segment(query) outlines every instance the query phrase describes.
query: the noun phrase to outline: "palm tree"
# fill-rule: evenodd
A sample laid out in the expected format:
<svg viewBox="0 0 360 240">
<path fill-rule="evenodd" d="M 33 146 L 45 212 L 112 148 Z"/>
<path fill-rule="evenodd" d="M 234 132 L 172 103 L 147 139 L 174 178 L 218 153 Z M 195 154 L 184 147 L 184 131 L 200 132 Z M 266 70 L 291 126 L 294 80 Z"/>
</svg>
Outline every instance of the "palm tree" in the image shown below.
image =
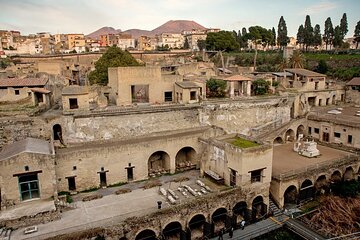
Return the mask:
<svg viewBox="0 0 360 240">
<path fill-rule="evenodd" d="M 293 68 L 303 68 L 304 66 L 304 59 L 305 61 L 303 54 L 299 51 L 294 51 L 292 56 L 291 57 L 289 63 L 290 61 L 290 66 Z"/>
<path fill-rule="evenodd" d="M 284 71 L 284 69 L 288 68 L 288 61 L 284 58 L 281 63 L 276 66 L 278 67 L 276 67 L 278 71 Z"/>
</svg>

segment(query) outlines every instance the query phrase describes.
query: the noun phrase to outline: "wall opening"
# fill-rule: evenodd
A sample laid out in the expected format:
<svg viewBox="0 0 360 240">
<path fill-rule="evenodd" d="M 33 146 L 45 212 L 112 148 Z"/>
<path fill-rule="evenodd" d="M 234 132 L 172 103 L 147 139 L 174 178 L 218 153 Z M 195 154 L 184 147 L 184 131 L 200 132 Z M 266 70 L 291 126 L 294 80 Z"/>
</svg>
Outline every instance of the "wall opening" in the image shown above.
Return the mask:
<svg viewBox="0 0 360 240">
<path fill-rule="evenodd" d="M 149 229 L 147 229 L 142 231 L 136 236 L 135 240 L 157 240 L 156 235 L 154 231 Z"/>
<path fill-rule="evenodd" d="M 211 218 L 214 226 L 214 232 L 217 233 L 222 229 L 225 228 L 225 225 L 227 217 L 227 210 L 224 208 L 219 208 L 213 213 Z"/>
<path fill-rule="evenodd" d="M 255 221 L 259 219 L 265 215 L 267 211 L 266 206 L 263 202 L 263 198 L 262 196 L 258 196 L 253 200 L 252 205 L 252 220 Z"/>
<path fill-rule="evenodd" d="M 62 141 L 62 128 L 60 124 L 55 124 L 53 127 L 53 138 L 54 140 L 58 140 Z"/>
<path fill-rule="evenodd" d="M 284 143 L 282 138 L 280 137 L 278 137 L 274 139 L 273 143 L 274 145 L 279 144 L 283 144 Z"/>
<path fill-rule="evenodd" d="M 180 237 L 182 229 L 182 227 L 180 223 L 178 222 L 172 222 L 168 224 L 167 224 L 163 231 L 162 232 L 165 239 L 181 239 Z"/>
<path fill-rule="evenodd" d="M 78 109 L 79 108 L 78 103 L 78 102 L 77 98 L 69 98 L 69 103 L 70 109 Z"/>
<path fill-rule="evenodd" d="M 288 129 L 286 132 L 285 137 L 285 141 L 289 141 L 291 142 L 295 140 L 295 134 L 293 130 L 292 129 Z"/>
<path fill-rule="evenodd" d="M 319 176 L 315 182 L 315 188 L 316 194 L 324 194 L 326 190 L 327 186 L 327 182 L 326 177 L 325 175 L 320 175 L 322 176 Z"/>
<path fill-rule="evenodd" d="M 70 191 L 74 191 L 76 190 L 76 186 L 75 177 L 69 177 L 67 178 L 68 182 L 68 190 Z"/>
<path fill-rule="evenodd" d="M 198 161 L 197 162 L 196 151 L 191 147 L 185 147 L 178 151 L 175 158 L 176 166 L 176 170 L 178 171 L 182 171 L 196 168 Z"/>
<path fill-rule="evenodd" d="M 132 103 L 148 103 L 149 101 L 149 85 L 131 85 L 131 93 Z"/>
<path fill-rule="evenodd" d="M 193 239 L 202 238 L 204 235 L 204 225 L 206 221 L 205 216 L 201 214 L 198 214 L 191 218 L 191 219 L 189 222 L 189 228 L 191 232 L 191 238 Z"/>
<path fill-rule="evenodd" d="M 20 176 L 18 178 L 19 187 L 21 200 L 23 201 L 32 199 L 36 198 L 40 198 L 39 184 L 38 177 L 37 173 L 31 173 L 33 174 L 28 174 Z"/>
<path fill-rule="evenodd" d="M 169 172 L 170 170 L 170 157 L 166 152 L 162 151 L 157 151 L 150 156 L 148 160 L 148 172 L 149 176 L 154 176 L 164 174 Z"/>
<path fill-rule="evenodd" d="M 336 170 L 336 172 L 335 170 L 331 176 L 330 181 L 331 179 L 331 183 L 340 182 L 342 180 L 342 176 L 340 172 L 341 171 Z"/>
<path fill-rule="evenodd" d="M 248 221 L 248 214 L 247 203 L 244 201 L 242 201 L 237 203 L 236 204 L 233 208 L 233 215 L 235 218 L 234 222 L 236 225 L 236 227 L 239 227 L 242 220 Z"/>
<path fill-rule="evenodd" d="M 311 180 L 307 179 L 301 184 L 301 187 L 299 193 L 299 201 L 306 201 L 312 199 L 314 196 L 314 186 Z"/>
<path fill-rule="evenodd" d="M 296 133 L 297 138 L 300 134 L 303 134 L 304 137 L 305 133 L 305 127 L 303 125 L 299 125 L 297 129 L 297 135 Z"/>
<path fill-rule="evenodd" d="M 347 167 L 344 173 L 343 177 L 344 181 L 349 181 L 354 179 L 354 171 L 352 167 Z"/>
</svg>

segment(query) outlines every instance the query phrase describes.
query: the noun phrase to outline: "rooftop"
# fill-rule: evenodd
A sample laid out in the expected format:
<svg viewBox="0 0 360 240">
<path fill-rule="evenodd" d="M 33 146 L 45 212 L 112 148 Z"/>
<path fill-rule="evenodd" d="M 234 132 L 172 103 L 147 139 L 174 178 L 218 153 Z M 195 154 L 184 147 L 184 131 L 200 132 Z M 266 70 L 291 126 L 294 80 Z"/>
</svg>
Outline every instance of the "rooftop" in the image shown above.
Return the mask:
<svg viewBox="0 0 360 240">
<path fill-rule="evenodd" d="M 45 86 L 48 81 L 48 79 L 40 78 L 3 78 L 5 79 L 0 79 L 0 87 L 28 87 Z"/>
<path fill-rule="evenodd" d="M 321 155 L 314 158 L 310 158 L 302 156 L 297 153 L 293 151 L 293 143 L 288 143 L 286 144 L 274 145 L 273 150 L 273 163 L 272 174 L 274 177 L 278 176 L 282 174 L 287 174 L 293 172 L 301 172 L 301 170 L 307 171 L 305 168 L 314 167 L 321 163 L 325 164 L 328 163 L 333 162 L 341 158 L 351 155 L 351 153 L 320 145 L 317 145 L 318 151 L 319 149 Z"/>
<path fill-rule="evenodd" d="M 288 72 L 272 72 L 272 76 L 273 75 L 280 77 L 291 77 L 294 75 L 292 73 Z"/>
<path fill-rule="evenodd" d="M 360 86 L 360 77 L 356 77 L 354 78 L 348 82 L 347 81 L 346 85 L 355 86 Z"/>
<path fill-rule="evenodd" d="M 184 81 L 182 82 L 176 82 L 176 86 L 177 85 L 182 88 L 184 89 L 189 88 L 200 88 L 200 86 L 193 82 L 189 81 Z"/>
<path fill-rule="evenodd" d="M 64 87 L 62 91 L 62 95 L 79 95 L 88 94 L 89 92 L 87 87 L 75 85 L 71 85 L 71 86 Z"/>
<path fill-rule="evenodd" d="M 356 115 L 360 113 L 360 107 L 352 107 L 344 106 L 346 107 L 341 107 L 335 108 L 337 107 L 324 108 L 316 109 L 316 111 L 311 112 L 308 117 L 309 120 L 315 120 L 322 121 L 331 122 L 348 126 L 355 127 L 360 127 L 360 116 Z M 329 113 L 329 111 L 335 112 L 331 110 L 337 110 L 338 114 Z"/>
<path fill-rule="evenodd" d="M 52 154 L 50 143 L 44 140 L 40 139 L 30 138 L 26 138 L 26 139 L 15 142 L 4 147 L 2 151 L 0 153 L 0 160 L 4 160 L 5 159 L 16 155 L 25 152 L 31 153 L 48 154 Z"/>
<path fill-rule="evenodd" d="M 289 72 L 294 74 L 301 75 L 307 77 L 326 77 L 326 75 L 322 74 L 312 71 L 306 69 L 298 68 L 292 68 L 290 69 L 284 69 L 285 72 Z"/>
<path fill-rule="evenodd" d="M 254 80 L 250 78 L 242 75 L 234 75 L 229 77 L 223 78 L 223 80 L 228 81 L 250 81 Z"/>
</svg>

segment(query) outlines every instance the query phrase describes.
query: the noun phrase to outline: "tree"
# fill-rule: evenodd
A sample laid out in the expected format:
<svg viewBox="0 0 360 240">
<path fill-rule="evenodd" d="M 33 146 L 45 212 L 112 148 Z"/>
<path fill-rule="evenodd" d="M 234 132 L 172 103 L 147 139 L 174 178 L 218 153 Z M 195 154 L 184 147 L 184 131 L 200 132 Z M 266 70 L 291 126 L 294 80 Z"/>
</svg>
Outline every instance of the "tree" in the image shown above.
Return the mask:
<svg viewBox="0 0 360 240">
<path fill-rule="evenodd" d="M 304 34 L 305 36 L 304 30 L 304 26 L 302 25 L 300 25 L 298 29 L 297 36 L 297 44 L 299 44 L 303 46 L 303 50 L 304 48 Z"/>
<path fill-rule="evenodd" d="M 315 71 L 319 73 L 326 74 L 328 72 L 329 68 L 325 60 L 321 59 L 319 62 L 317 67 Z"/>
<path fill-rule="evenodd" d="M 205 49 L 206 45 L 206 41 L 202 39 L 200 39 L 197 41 L 197 45 L 200 51 L 203 51 Z"/>
<path fill-rule="evenodd" d="M 227 85 L 226 81 L 217 79 L 210 78 L 206 83 L 207 89 L 207 96 L 210 97 L 223 97 L 225 96 L 225 92 Z"/>
<path fill-rule="evenodd" d="M 234 37 L 233 33 L 228 31 L 222 31 L 218 32 L 212 32 L 208 33 L 206 40 L 206 49 L 211 50 L 220 51 L 224 51 L 228 52 L 236 50 L 240 49 L 239 48 L 239 44 Z"/>
<path fill-rule="evenodd" d="M 343 43 L 342 38 L 340 26 L 336 26 L 334 30 L 334 34 L 333 45 L 335 48 L 341 47 L 342 43 Z"/>
<path fill-rule="evenodd" d="M 287 28 L 286 23 L 282 15 L 281 17 L 278 24 L 278 33 L 277 42 L 279 46 L 283 49 L 285 47 L 286 47 L 289 42 L 289 39 L 287 35 Z"/>
<path fill-rule="evenodd" d="M 345 37 L 348 31 L 348 26 L 347 17 L 346 13 L 344 13 L 341 19 L 340 24 L 340 33 L 341 39 L 342 41 Z"/>
<path fill-rule="evenodd" d="M 252 40 L 255 45 L 254 67 L 254 70 L 256 70 L 257 49 L 258 44 L 262 44 L 265 46 L 271 42 L 272 34 L 270 29 L 270 31 L 260 26 L 251 26 L 253 27 L 249 27 L 249 33 L 246 35 L 248 36 L 250 40 Z"/>
<path fill-rule="evenodd" d="M 272 38 L 270 44 L 272 47 L 276 46 L 276 32 L 274 26 L 272 29 Z"/>
<path fill-rule="evenodd" d="M 244 26 L 242 29 L 242 36 L 248 35 L 247 34 L 247 30 Z"/>
<path fill-rule="evenodd" d="M 314 32 L 313 28 L 311 24 L 311 20 L 309 15 L 306 15 L 305 23 L 304 28 L 304 42 L 306 50 L 307 51 L 309 46 L 313 45 L 313 41 L 314 37 L 313 38 Z"/>
<path fill-rule="evenodd" d="M 294 68 L 303 68 L 304 64 L 304 58 L 303 54 L 299 51 L 294 51 L 292 56 L 291 57 L 289 61 L 291 67 Z"/>
<path fill-rule="evenodd" d="M 270 82 L 267 81 L 263 79 L 257 79 L 251 83 L 254 89 L 255 95 L 264 95 L 268 93 L 269 92 Z"/>
<path fill-rule="evenodd" d="M 313 45 L 316 46 L 321 46 L 322 42 L 322 38 L 320 29 L 320 25 L 318 24 L 316 24 L 314 28 L 314 34 Z"/>
<path fill-rule="evenodd" d="M 356 49 L 358 49 L 358 47 L 360 40 L 360 21 L 358 21 L 356 27 L 355 26 L 354 37 L 354 42 L 356 42 Z"/>
<path fill-rule="evenodd" d="M 189 49 L 190 48 L 188 39 L 186 36 L 185 39 L 183 47 L 185 49 Z"/>
<path fill-rule="evenodd" d="M 136 60 L 129 52 L 125 51 L 123 51 L 119 48 L 115 46 L 111 46 L 107 50 L 102 56 L 95 64 L 95 70 L 91 72 L 90 72 L 89 76 L 88 76 L 91 83 L 91 84 L 95 84 L 106 85 L 108 82 L 108 68 L 111 67 L 117 67 L 136 66 L 140 66 L 140 65 Z"/>
<path fill-rule="evenodd" d="M 325 25 L 324 34 L 323 38 L 326 44 L 326 50 L 328 49 L 328 45 L 331 45 L 333 42 L 334 34 L 334 30 L 332 22 L 330 17 L 328 17 L 325 22 Z"/>
</svg>

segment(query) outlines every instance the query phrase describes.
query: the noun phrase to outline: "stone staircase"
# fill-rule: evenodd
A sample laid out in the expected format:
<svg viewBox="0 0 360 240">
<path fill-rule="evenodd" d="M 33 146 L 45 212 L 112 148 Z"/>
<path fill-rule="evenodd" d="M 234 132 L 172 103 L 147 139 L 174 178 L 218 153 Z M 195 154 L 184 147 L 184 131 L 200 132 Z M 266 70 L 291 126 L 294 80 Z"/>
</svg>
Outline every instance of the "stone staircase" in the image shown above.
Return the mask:
<svg viewBox="0 0 360 240">
<path fill-rule="evenodd" d="M 279 216 L 283 214 L 282 212 L 273 201 L 270 197 L 269 202 L 269 210 L 272 211 L 275 217 Z"/>
<path fill-rule="evenodd" d="M 12 229 L 4 228 L 0 228 L 0 240 L 10 240 L 11 232 L 12 234 Z"/>
</svg>

